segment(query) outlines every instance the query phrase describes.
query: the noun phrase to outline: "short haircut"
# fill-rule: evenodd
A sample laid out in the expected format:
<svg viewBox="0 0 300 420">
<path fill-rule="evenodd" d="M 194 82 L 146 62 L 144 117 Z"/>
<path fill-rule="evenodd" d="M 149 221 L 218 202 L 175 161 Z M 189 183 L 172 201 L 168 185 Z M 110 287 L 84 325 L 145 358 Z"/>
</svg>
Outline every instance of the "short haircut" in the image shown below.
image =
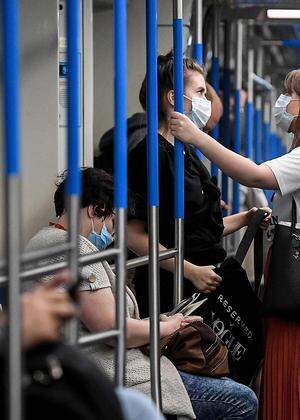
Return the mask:
<svg viewBox="0 0 300 420">
<path fill-rule="evenodd" d="M 81 171 L 81 185 L 82 189 L 81 194 L 81 208 L 84 208 L 93 205 L 96 216 L 102 218 L 106 218 L 110 216 L 114 213 L 114 182 L 113 177 L 101 169 L 93 168 L 83 168 Z M 58 217 L 62 215 L 66 210 L 66 202 L 65 195 L 68 172 L 64 171 L 59 177 L 57 184 L 56 182 L 57 188 L 54 195 L 54 200 L 56 215 Z"/>
</svg>

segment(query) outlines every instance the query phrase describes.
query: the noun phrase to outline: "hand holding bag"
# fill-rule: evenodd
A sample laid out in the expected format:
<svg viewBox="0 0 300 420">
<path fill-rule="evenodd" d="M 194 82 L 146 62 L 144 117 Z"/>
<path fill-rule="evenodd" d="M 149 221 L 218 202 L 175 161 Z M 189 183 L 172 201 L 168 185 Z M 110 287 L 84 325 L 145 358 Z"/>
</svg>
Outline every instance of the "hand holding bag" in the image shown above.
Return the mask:
<svg viewBox="0 0 300 420">
<path fill-rule="evenodd" d="M 297 219 L 297 209 L 294 197 L 292 203 L 292 219 L 291 226 L 287 226 L 279 224 L 276 225 L 274 239 L 271 256 L 269 275 L 267 282 L 265 294 L 263 302 L 263 313 L 266 315 L 276 316 L 296 321 L 300 321 L 300 229 L 296 229 Z"/>
<path fill-rule="evenodd" d="M 178 370 L 197 375 L 215 377 L 221 377 L 229 374 L 228 359 L 228 352 L 227 348 L 221 340 L 216 335 L 209 326 L 199 320 L 190 323 L 180 328 L 172 334 L 160 340 L 160 354 L 165 356 L 175 365 Z M 149 356 L 149 346 L 140 349 Z"/>
</svg>

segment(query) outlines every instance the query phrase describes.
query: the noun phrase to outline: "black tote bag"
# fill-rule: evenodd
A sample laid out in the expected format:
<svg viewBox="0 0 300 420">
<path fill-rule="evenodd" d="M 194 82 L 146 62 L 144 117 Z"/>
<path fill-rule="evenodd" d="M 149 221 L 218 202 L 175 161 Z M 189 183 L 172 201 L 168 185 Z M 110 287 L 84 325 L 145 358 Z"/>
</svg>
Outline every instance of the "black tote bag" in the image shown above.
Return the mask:
<svg viewBox="0 0 300 420">
<path fill-rule="evenodd" d="M 249 385 L 259 368 L 263 358 L 263 342 L 262 335 L 261 302 L 256 293 L 253 289 L 242 266 L 242 264 L 253 240 L 255 237 L 255 278 L 256 290 L 258 288 L 263 269 L 262 232 L 259 227 L 265 216 L 263 210 L 258 210 L 254 216 L 240 244 L 235 257 L 228 257 L 215 271 L 221 276 L 223 281 L 216 291 L 208 298 L 209 308 L 212 313 L 212 327 L 214 331 L 223 341 L 227 345 L 231 358 L 230 368 L 231 372 L 231 377 L 239 382 Z"/>
<path fill-rule="evenodd" d="M 291 226 L 287 226 L 278 224 L 275 227 L 275 233 L 271 256 L 269 272 L 265 294 L 263 301 L 263 314 L 284 318 L 295 321 L 300 321 L 300 229 L 296 229 L 297 219 L 297 209 L 294 197 L 292 203 L 292 219 Z"/>
</svg>

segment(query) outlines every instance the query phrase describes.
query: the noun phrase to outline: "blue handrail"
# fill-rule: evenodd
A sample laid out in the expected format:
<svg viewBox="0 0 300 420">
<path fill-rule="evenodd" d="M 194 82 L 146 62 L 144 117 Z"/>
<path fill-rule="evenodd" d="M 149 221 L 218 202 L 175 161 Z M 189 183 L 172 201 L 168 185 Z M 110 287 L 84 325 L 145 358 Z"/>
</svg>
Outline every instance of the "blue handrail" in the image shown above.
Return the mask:
<svg viewBox="0 0 300 420">
<path fill-rule="evenodd" d="M 254 115 L 254 141 L 255 161 L 259 165 L 262 161 L 262 111 L 259 109 L 255 108 Z"/>
<path fill-rule="evenodd" d="M 253 133 L 254 135 L 253 129 L 254 115 L 253 110 L 253 106 L 252 102 L 248 101 L 247 100 L 246 107 L 246 137 L 245 141 L 246 141 L 245 153 L 247 158 L 252 159 L 253 159 Z"/>
<path fill-rule="evenodd" d="M 270 125 L 268 122 L 264 122 L 263 125 L 263 161 L 268 161 L 266 160 L 272 159 L 271 147 L 270 142 Z"/>
<path fill-rule="evenodd" d="M 19 58 L 20 54 L 19 47 L 19 9 L 17 0 L 4 0 L 3 7 L 4 52 L 4 118 L 5 136 L 4 140 L 5 146 L 5 170 L 7 175 L 18 175 L 20 170 L 20 120 L 19 116 L 20 102 L 20 65 Z"/>
<path fill-rule="evenodd" d="M 287 40 L 283 40 L 282 42 L 282 45 L 288 47 L 300 47 L 300 40 L 298 39 L 291 39 Z"/>
<path fill-rule="evenodd" d="M 197 43 L 195 43 L 193 47 L 193 58 L 201 65 L 203 65 L 203 44 Z"/>
<path fill-rule="evenodd" d="M 203 63 L 203 44 L 199 43 L 195 43 L 193 49 L 193 57 L 202 67 Z M 197 155 L 200 160 L 202 160 L 202 154 L 200 150 L 199 149 L 195 149 Z"/>
<path fill-rule="evenodd" d="M 229 68 L 224 68 L 223 77 L 223 87 L 224 103 L 223 126 L 223 145 L 231 150 L 230 133 L 230 83 L 231 73 Z M 223 200 L 227 203 L 229 202 L 228 187 L 228 177 L 224 171 L 222 174 L 222 196 Z M 224 210 L 223 212 L 225 216 L 228 212 Z"/>
<path fill-rule="evenodd" d="M 158 161 L 158 121 L 157 106 L 158 102 L 157 67 L 157 0 L 147 1 L 147 9 L 146 13 L 147 17 L 147 94 L 147 156 L 148 172 L 147 178 L 148 185 L 148 206 L 158 206 L 159 202 Z"/>
<path fill-rule="evenodd" d="M 120 209 L 127 207 L 127 130 L 126 109 L 127 105 L 126 84 L 127 65 L 126 60 L 127 49 L 126 40 L 126 0 L 115 0 L 114 13 L 114 60 L 115 64 L 114 87 L 114 118 L 115 122 L 114 151 L 114 170 L 115 192 L 115 207 Z"/>
<path fill-rule="evenodd" d="M 218 95 L 219 92 L 219 58 L 217 57 L 213 57 L 212 62 L 212 85 Z M 217 142 L 219 138 L 219 124 L 216 124 L 212 131 L 212 136 Z M 218 167 L 213 163 L 212 162 L 211 169 L 211 175 L 214 176 L 218 176 Z"/>
<path fill-rule="evenodd" d="M 175 103 L 174 110 L 183 113 L 183 25 L 182 18 L 174 18 L 173 24 L 174 48 L 174 81 Z M 184 218 L 184 150 L 182 142 L 176 139 L 175 140 L 175 183 L 174 188 L 175 204 L 174 209 L 176 219 Z"/>
<path fill-rule="evenodd" d="M 241 154 L 241 131 L 240 108 L 240 90 L 236 89 L 235 88 L 234 95 L 234 151 L 239 154 Z M 240 194 L 239 183 L 236 181 L 234 181 L 233 186 L 233 214 L 237 213 L 239 212 L 240 202 Z"/>
<path fill-rule="evenodd" d="M 80 56 L 79 51 L 80 5 L 79 0 L 68 0 L 67 5 L 67 35 L 68 41 L 67 54 L 69 67 L 68 72 L 68 174 L 66 190 L 67 194 L 72 195 L 80 195 L 81 184 L 80 181 L 80 142 L 79 137 L 80 115 Z"/>
</svg>

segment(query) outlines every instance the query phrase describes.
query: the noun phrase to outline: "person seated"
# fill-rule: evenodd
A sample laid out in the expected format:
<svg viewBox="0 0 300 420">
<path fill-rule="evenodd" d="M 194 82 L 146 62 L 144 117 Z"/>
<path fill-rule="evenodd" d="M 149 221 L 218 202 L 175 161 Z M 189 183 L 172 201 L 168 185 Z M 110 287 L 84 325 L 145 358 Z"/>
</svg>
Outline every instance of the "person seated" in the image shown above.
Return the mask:
<svg viewBox="0 0 300 420">
<path fill-rule="evenodd" d="M 21 321 L 22 349 L 27 350 L 45 342 L 49 343 L 57 341 L 61 338 L 61 327 L 64 321 L 74 316 L 76 312 L 74 304 L 69 296 L 63 289 L 58 290 L 58 287 L 65 284 L 69 281 L 69 277 L 65 272 L 57 275 L 49 282 L 37 286 L 22 294 L 21 299 Z M 5 348 L 7 318 L 5 312 L 0 312 L 0 349 Z"/>
<path fill-rule="evenodd" d="M 69 272 L 65 271 L 58 274 L 50 281 L 43 284 L 36 285 L 33 289 L 24 293 L 21 298 L 21 322 L 22 348 L 24 352 L 29 352 L 35 349 L 35 357 L 40 357 L 45 348 L 39 350 L 39 346 L 52 343 L 59 342 L 62 338 L 62 327 L 65 321 L 75 316 L 77 312 L 74 303 L 68 293 L 60 287 L 67 284 L 70 280 Z M 137 420 L 142 418 L 145 420 L 163 420 L 163 418 L 157 410 L 151 400 L 139 392 L 130 390 L 120 387 L 116 388 L 104 377 L 102 372 L 96 368 L 94 377 L 89 379 L 90 385 L 95 381 L 95 385 L 102 390 L 104 385 L 106 393 L 109 397 L 106 402 L 102 407 L 102 411 L 98 413 L 101 420 L 108 420 L 113 417 L 116 420 Z M 7 320 L 5 313 L 3 311 L 0 315 L 0 373 L 5 367 L 5 358 L 1 356 L 5 349 Z M 24 419 L 33 420 L 36 418 L 40 418 L 38 405 L 36 400 L 32 405 L 33 400 L 25 387 L 24 391 L 26 407 Z M 41 397 L 43 408 L 52 403 L 50 398 L 45 400 Z M 57 420 L 65 418 L 65 414 L 57 412 L 56 417 Z M 0 381 L 0 388 L 4 386 L 4 382 Z M 75 419 L 82 419 L 81 414 Z M 5 391 L 0 394 L 4 397 Z M 0 403 L 3 410 L 4 404 Z M 50 419 L 50 413 L 48 409 L 48 415 Z M 92 366 L 91 361 L 88 365 Z M 85 375 L 89 376 L 88 371 Z M 44 413 L 43 418 L 46 418 Z"/>
<path fill-rule="evenodd" d="M 257 408 L 257 399 L 250 389 L 227 378 L 216 379 L 179 372 L 169 359 L 162 355 L 161 362 L 162 406 L 164 414 L 184 418 L 227 419 L 231 418 L 254 419 Z M 80 217 L 79 253 L 84 255 L 103 250 L 113 242 L 114 236 L 113 178 L 102 170 L 94 168 L 82 169 L 82 189 Z M 116 285 L 115 276 L 106 260 L 83 267 L 82 272 L 84 279 L 79 289 L 81 312 L 80 316 L 81 322 L 80 333 L 107 331 L 115 328 L 115 297 Z M 137 302 L 132 291 L 126 286 L 127 341 L 126 386 L 143 392 L 147 396 L 151 396 L 150 373 L 150 359 L 139 348 L 150 343 L 150 327 L 148 319 L 140 319 Z M 67 241 L 69 222 L 65 196 L 66 175 L 58 185 L 54 197 L 57 220 L 39 231 L 29 242 L 26 250 L 40 249 Z M 115 355 L 114 344 L 110 341 L 90 345 L 86 350 L 89 355 L 95 359 L 97 364 L 103 368 L 109 378 L 113 379 L 115 368 Z M 190 323 L 195 317 L 184 317 L 181 313 L 170 317 L 164 316 L 160 323 L 160 336 L 165 337 L 173 333 L 181 326 Z M 66 256 L 57 256 L 49 259 L 46 263 L 64 260 Z"/>
</svg>

